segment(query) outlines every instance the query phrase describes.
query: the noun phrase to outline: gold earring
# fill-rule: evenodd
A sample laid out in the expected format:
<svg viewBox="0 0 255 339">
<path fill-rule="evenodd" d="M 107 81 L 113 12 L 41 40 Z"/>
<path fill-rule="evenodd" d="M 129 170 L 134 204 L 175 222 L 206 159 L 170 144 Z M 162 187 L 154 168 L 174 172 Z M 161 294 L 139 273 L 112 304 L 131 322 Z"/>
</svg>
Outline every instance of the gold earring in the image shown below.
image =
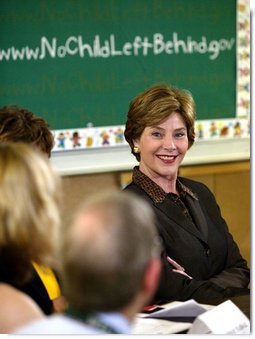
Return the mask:
<svg viewBox="0 0 255 339">
<path fill-rule="evenodd" d="M 136 154 L 140 153 L 140 148 L 136 146 L 133 147 L 133 152 Z"/>
</svg>

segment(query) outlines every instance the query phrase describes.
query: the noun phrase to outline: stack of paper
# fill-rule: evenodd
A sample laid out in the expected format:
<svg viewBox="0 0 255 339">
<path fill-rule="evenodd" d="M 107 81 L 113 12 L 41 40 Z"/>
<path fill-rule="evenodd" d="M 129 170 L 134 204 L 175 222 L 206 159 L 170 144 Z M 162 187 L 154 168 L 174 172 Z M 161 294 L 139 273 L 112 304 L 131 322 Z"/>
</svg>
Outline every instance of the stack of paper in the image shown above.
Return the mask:
<svg viewBox="0 0 255 339">
<path fill-rule="evenodd" d="M 170 334 L 184 332 L 188 330 L 192 325 L 192 323 L 197 316 L 207 311 L 207 309 L 193 300 L 190 300 L 185 302 L 174 302 L 166 305 L 162 305 L 163 309 L 148 315 L 143 314 L 139 314 L 134 322 L 132 334 Z"/>
<path fill-rule="evenodd" d="M 246 334 L 250 334 L 250 322 L 248 318 L 244 314 L 232 301 L 228 300 L 215 307 L 215 308 L 198 316 L 190 329 L 188 333 L 191 334 Z"/>
<path fill-rule="evenodd" d="M 150 314 L 140 314 L 137 316 L 133 326 L 132 334 L 170 334 L 177 333 L 200 334 L 250 334 L 250 321 L 238 307 L 230 300 L 224 302 L 217 306 L 206 305 L 202 305 L 193 300 L 190 300 L 185 302 L 175 302 L 164 305 L 162 310 L 156 311 Z"/>
</svg>

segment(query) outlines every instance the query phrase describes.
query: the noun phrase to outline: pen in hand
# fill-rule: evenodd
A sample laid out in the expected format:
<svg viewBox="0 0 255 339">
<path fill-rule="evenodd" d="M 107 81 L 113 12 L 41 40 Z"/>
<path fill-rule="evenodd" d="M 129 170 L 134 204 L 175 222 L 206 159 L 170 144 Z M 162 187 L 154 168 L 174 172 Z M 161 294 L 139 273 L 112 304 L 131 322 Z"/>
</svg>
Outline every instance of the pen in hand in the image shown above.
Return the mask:
<svg viewBox="0 0 255 339">
<path fill-rule="evenodd" d="M 189 278 L 190 279 L 192 279 L 192 277 L 188 275 L 185 271 L 184 267 L 183 267 L 180 265 L 175 261 L 168 256 L 166 257 L 168 262 L 176 268 L 172 269 L 174 270 L 172 271 L 183 275 Z"/>
</svg>

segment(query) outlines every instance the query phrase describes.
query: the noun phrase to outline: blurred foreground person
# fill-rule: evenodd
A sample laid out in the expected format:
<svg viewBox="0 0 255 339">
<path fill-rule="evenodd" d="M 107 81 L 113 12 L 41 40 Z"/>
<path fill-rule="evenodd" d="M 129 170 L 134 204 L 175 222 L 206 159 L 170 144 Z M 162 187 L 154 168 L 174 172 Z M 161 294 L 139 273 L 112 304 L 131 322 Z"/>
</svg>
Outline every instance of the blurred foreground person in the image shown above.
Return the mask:
<svg viewBox="0 0 255 339">
<path fill-rule="evenodd" d="M 56 246 L 58 229 L 60 224 L 59 210 L 60 192 L 60 179 L 51 166 L 48 159 L 40 152 L 30 145 L 19 143 L 0 143 L 0 259 L 0 314 L 6 314 L 0 317 L 0 333 L 8 328 L 8 320 L 13 325 L 17 319 L 17 325 L 21 325 L 20 320 L 33 320 L 40 312 L 36 311 L 37 307 L 27 294 L 26 288 L 34 273 L 33 261 L 43 266 L 54 265 L 54 258 Z M 6 309 L 6 293 L 8 293 L 10 305 Z"/>
<path fill-rule="evenodd" d="M 40 117 L 38 117 L 32 112 L 24 108 L 12 105 L 0 108 L 0 142 L 22 142 L 32 144 L 49 157 L 54 146 L 54 137 L 48 123 Z M 22 291 L 24 291 L 34 299 L 46 315 L 50 314 L 53 312 L 60 312 L 64 310 L 66 305 L 65 300 L 61 294 L 61 288 L 56 273 L 49 267 L 41 266 L 37 263 L 33 261 L 33 273 L 31 276 L 31 280 L 27 282 Z"/>
<path fill-rule="evenodd" d="M 71 334 L 130 333 L 130 327 L 135 314 L 140 311 L 151 299 L 157 286 L 161 267 L 159 255 L 160 251 L 156 230 L 154 224 L 154 215 L 148 204 L 131 193 L 113 192 L 105 192 L 87 199 L 81 206 L 68 227 L 61 233 L 62 237 L 60 253 L 62 264 L 63 290 L 70 306 L 64 315 L 56 314 L 34 323 L 16 332 L 20 334 Z"/>
</svg>

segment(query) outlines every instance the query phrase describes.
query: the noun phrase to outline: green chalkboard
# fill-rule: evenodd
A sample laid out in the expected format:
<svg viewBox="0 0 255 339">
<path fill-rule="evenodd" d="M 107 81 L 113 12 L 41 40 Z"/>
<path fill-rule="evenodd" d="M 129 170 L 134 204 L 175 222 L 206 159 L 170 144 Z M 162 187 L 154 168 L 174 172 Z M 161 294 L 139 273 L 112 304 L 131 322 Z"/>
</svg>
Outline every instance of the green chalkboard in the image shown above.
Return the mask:
<svg viewBox="0 0 255 339">
<path fill-rule="evenodd" d="M 91 122 L 95 126 L 107 126 L 124 124 L 130 100 L 139 92 L 155 83 L 164 82 L 189 90 L 193 93 L 197 106 L 198 119 L 233 118 L 236 114 L 236 0 L 230 0 L 42 0 L 0 0 L 0 105 L 16 104 L 27 108 L 46 119 L 53 129 L 84 128 Z"/>
</svg>

